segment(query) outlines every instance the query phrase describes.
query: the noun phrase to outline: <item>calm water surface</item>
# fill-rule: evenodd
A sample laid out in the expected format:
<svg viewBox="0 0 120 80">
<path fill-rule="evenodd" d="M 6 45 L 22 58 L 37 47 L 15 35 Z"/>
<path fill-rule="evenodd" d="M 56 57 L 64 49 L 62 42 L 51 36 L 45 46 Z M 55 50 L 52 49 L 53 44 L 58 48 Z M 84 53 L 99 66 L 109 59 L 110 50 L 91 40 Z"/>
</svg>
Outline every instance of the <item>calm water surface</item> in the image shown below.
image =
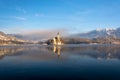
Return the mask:
<svg viewBox="0 0 120 80">
<path fill-rule="evenodd" d="M 8 79 L 8 80 L 12 79 L 19 80 L 17 79 L 24 80 L 31 80 L 29 79 L 38 80 L 50 79 L 48 80 L 54 79 L 58 80 L 59 79 L 71 79 L 75 80 L 77 79 L 96 80 L 120 80 L 120 45 L 87 45 L 81 44 L 79 45 L 72 45 L 54 46 L 34 45 L 30 45 L 12 46 L 8 46 L 0 47 L 0 80 Z"/>
</svg>

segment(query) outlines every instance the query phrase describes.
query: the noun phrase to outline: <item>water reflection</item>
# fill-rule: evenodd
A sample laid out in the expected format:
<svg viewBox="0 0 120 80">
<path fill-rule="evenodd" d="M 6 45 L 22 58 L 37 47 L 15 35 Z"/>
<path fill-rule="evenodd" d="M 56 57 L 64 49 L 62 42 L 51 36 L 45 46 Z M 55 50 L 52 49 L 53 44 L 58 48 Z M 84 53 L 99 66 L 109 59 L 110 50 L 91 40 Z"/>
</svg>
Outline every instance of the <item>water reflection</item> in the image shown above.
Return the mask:
<svg viewBox="0 0 120 80">
<path fill-rule="evenodd" d="M 85 56 L 97 59 L 107 59 L 105 60 L 114 59 L 120 59 L 120 46 L 118 45 L 84 45 L 80 46 L 82 45 L 76 46 L 71 45 L 69 46 L 55 46 L 47 48 L 48 49 L 54 52 L 54 53 L 58 53 L 56 54 L 60 57 L 61 54 L 67 55 L 65 54 L 69 55 L 72 55 Z"/>
<path fill-rule="evenodd" d="M 0 59 L 2 59 L 6 56 L 10 56 L 15 55 L 15 53 L 25 50 L 28 50 L 26 48 L 22 47 L 0 47 Z"/>
<path fill-rule="evenodd" d="M 120 46 L 118 45 L 72 45 L 56 46 L 44 46 L 40 45 L 38 46 L 27 46 L 11 47 L 0 47 L 0 59 L 2 59 L 6 56 L 21 56 L 25 58 L 23 59 L 30 59 L 28 58 L 37 59 L 47 60 L 50 59 L 54 59 L 56 58 L 56 53 L 58 57 L 58 58 L 65 59 L 69 58 L 71 56 L 75 56 L 73 55 L 77 56 L 88 57 L 96 59 L 103 59 L 107 60 L 112 59 L 120 59 Z M 54 53 L 55 55 L 51 55 Z"/>
<path fill-rule="evenodd" d="M 16 78 L 15 80 L 19 79 L 22 80 L 34 79 L 37 77 L 41 79 L 41 77 L 45 78 L 47 75 L 47 78 L 53 78 L 56 76 L 58 76 L 61 80 L 66 78 L 63 77 L 75 78 L 76 77 L 80 78 L 80 77 L 84 79 L 84 78 L 88 77 L 87 80 L 98 80 L 98 78 L 100 78 L 100 80 L 102 80 L 104 76 L 108 78 L 105 80 L 112 80 L 110 79 L 117 80 L 114 78 L 119 77 L 120 80 L 120 78 L 118 73 L 120 73 L 120 68 L 119 70 L 120 64 L 120 46 L 118 45 L 71 45 L 53 46 L 49 45 L 49 46 L 38 45 L 34 45 L 28 46 L 25 45 L 21 46 L 16 46 L 0 47 L 0 76 L 0 80 L 6 80 L 1 78 L 8 78 L 7 80 L 9 80 L 12 75 L 13 78 L 17 77 Z M 101 61 L 98 60 L 102 59 L 101 60 Z"/>
<path fill-rule="evenodd" d="M 53 48 L 53 52 L 57 54 L 59 59 L 61 51 L 61 46 L 54 45 Z"/>
</svg>

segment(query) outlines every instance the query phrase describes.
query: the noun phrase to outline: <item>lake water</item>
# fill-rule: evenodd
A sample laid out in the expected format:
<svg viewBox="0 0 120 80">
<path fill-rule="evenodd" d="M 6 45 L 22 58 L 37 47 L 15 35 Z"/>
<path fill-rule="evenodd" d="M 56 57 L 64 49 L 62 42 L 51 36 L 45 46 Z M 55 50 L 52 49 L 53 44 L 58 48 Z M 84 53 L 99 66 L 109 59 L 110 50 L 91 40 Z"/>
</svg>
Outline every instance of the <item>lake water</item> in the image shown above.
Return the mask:
<svg viewBox="0 0 120 80">
<path fill-rule="evenodd" d="M 90 45 L 80 44 L 78 45 L 73 45 L 53 46 L 35 45 L 31 45 L 11 46 L 4 46 L 0 47 L 0 80 L 4 80 L 6 79 L 11 80 L 15 79 L 16 80 L 20 79 L 21 80 L 31 80 L 29 79 L 38 80 L 42 80 L 47 79 L 51 80 L 52 79 L 60 80 L 67 79 L 65 80 L 71 79 L 75 80 L 79 79 L 86 80 L 120 80 L 120 45 Z"/>
</svg>

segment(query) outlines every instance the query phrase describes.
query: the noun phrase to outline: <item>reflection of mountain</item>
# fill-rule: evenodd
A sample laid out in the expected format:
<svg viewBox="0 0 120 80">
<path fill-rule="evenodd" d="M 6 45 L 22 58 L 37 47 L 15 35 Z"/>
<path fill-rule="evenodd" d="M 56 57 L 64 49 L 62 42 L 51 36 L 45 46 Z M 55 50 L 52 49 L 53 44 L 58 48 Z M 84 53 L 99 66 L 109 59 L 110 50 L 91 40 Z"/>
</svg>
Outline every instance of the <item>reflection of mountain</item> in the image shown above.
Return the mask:
<svg viewBox="0 0 120 80">
<path fill-rule="evenodd" d="M 2 59 L 7 56 L 9 57 L 13 57 L 11 56 L 16 57 L 18 58 L 16 59 L 27 60 L 42 60 L 53 59 L 57 56 L 53 56 L 50 54 L 48 48 L 47 50 L 45 46 L 38 45 L 40 46 L 34 45 L 22 45 L 20 46 L 14 46 L 0 47 L 0 59 Z"/>
<path fill-rule="evenodd" d="M 11 47 L 7 46 L 9 47 L 0 47 L 0 57 L 1 59 L 5 57 L 6 56 L 13 56 L 23 60 L 52 60 L 56 59 L 56 56 L 60 57 L 62 60 L 67 59 L 71 56 L 77 56 L 86 57 L 86 56 L 91 58 L 100 59 L 120 59 L 120 46 L 118 45 L 71 45 L 55 46 L 48 46 L 36 45 L 32 45 L 30 46 L 20 46 L 16 47 L 18 46 Z M 53 54 L 54 53 L 56 54 Z"/>
<path fill-rule="evenodd" d="M 61 52 L 61 54 L 70 53 L 67 55 L 72 55 L 70 54 L 74 55 L 87 56 L 98 59 L 114 59 L 112 58 L 120 59 L 120 53 L 119 55 L 120 50 L 120 46 L 118 45 L 92 45 L 94 46 L 90 45 L 84 46 L 86 45 L 82 46 L 63 46 L 59 49 L 55 49 L 57 50 L 55 51 L 60 50 L 59 52 Z M 54 48 L 59 48 L 57 47 L 52 47 L 50 48 L 52 49 L 48 48 L 49 50 L 53 50 L 54 53 Z"/>
<path fill-rule="evenodd" d="M 14 55 L 19 52 L 25 50 L 25 48 L 23 47 L 1 47 L 0 50 L 0 59 L 1 59 L 6 56 L 10 56 Z"/>
</svg>

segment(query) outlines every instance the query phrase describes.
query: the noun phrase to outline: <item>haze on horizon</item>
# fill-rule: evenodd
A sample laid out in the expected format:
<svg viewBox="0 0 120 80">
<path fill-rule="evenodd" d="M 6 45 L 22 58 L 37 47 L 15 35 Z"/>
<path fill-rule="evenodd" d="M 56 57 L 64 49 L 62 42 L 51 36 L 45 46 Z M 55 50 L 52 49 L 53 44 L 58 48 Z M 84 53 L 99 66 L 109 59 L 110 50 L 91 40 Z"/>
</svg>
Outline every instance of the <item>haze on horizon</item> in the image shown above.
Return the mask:
<svg viewBox="0 0 120 80">
<path fill-rule="evenodd" d="M 77 33 L 84 32 L 92 30 L 99 28 L 107 28 L 105 27 L 111 28 L 115 28 L 120 27 L 120 22 L 119 24 L 120 18 L 120 14 L 119 16 L 120 10 L 120 4 L 119 6 L 120 0 L 0 0 L 0 30 L 4 32 L 13 34 L 14 33 L 28 33 L 42 31 L 47 31 L 51 32 L 49 30 L 57 32 L 63 30 L 64 33 L 66 29 L 66 33 Z"/>
</svg>

